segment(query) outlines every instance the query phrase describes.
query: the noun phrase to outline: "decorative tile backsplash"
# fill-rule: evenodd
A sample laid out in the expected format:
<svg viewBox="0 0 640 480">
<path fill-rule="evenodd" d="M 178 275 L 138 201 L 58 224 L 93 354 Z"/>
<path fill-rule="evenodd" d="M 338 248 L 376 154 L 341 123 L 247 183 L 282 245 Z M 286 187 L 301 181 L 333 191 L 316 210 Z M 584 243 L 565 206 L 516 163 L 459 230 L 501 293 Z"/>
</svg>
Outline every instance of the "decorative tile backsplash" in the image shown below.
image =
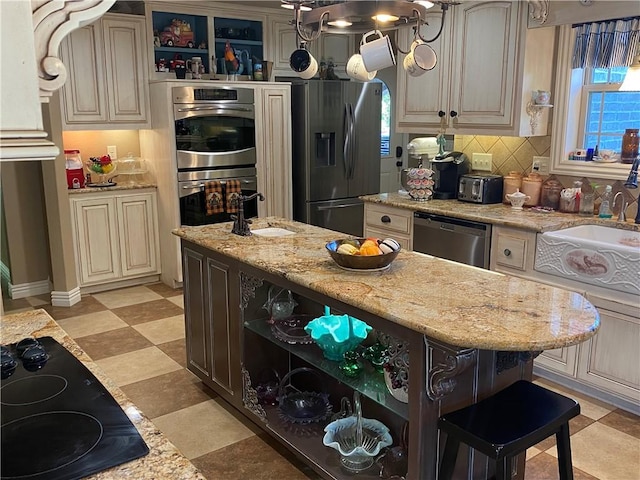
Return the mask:
<svg viewBox="0 0 640 480">
<path fill-rule="evenodd" d="M 454 141 L 454 149 L 463 152 L 471 159 L 473 153 L 491 153 L 493 165 L 492 173 L 503 176 L 514 170 L 524 174 L 531 172 L 533 156 L 550 156 L 551 136 L 537 137 L 520 137 L 456 135 Z"/>
<path fill-rule="evenodd" d="M 456 135 L 454 139 L 454 150 L 461 151 L 471 159 L 473 153 L 492 153 L 492 173 L 504 176 L 513 170 L 524 174 L 530 173 L 534 156 L 550 156 L 551 136 L 537 137 L 517 137 L 466 135 Z M 597 185 L 596 192 L 601 195 L 606 184 L 610 184 L 614 193 L 621 192 L 629 206 L 626 212 L 628 218 L 634 219 L 638 206 L 638 194 L 640 189 L 630 190 L 625 188 L 622 181 L 616 181 L 575 176 L 557 175 L 558 180 L 566 187 L 571 187 L 576 180 L 582 181 L 584 185 Z M 617 217 L 621 203 L 619 199 L 614 208 L 614 213 Z"/>
</svg>

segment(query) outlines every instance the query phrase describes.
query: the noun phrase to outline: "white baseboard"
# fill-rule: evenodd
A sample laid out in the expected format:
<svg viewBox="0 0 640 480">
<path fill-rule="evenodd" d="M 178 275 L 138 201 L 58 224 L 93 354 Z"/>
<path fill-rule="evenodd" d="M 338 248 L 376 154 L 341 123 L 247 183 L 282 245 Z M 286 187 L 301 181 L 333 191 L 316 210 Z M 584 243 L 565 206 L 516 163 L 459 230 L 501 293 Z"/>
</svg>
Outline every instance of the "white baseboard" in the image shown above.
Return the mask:
<svg viewBox="0 0 640 480">
<path fill-rule="evenodd" d="M 80 287 L 76 287 L 70 291 L 51 291 L 51 302 L 52 306 L 65 307 L 70 307 L 80 302 L 81 298 Z"/>
<path fill-rule="evenodd" d="M 8 291 L 10 298 L 17 299 L 49 293 L 51 290 L 51 283 L 48 278 L 47 280 L 16 285 L 8 284 Z"/>
</svg>

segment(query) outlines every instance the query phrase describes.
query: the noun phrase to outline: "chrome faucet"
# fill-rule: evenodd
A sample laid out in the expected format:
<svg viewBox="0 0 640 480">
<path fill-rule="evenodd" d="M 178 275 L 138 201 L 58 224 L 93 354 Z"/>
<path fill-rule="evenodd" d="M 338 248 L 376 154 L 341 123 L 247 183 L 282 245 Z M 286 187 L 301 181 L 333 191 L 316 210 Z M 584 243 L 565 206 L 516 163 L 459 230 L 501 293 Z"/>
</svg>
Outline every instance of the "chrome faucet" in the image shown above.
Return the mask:
<svg viewBox="0 0 640 480">
<path fill-rule="evenodd" d="M 624 185 L 627 188 L 634 189 L 638 188 L 638 170 L 640 166 L 640 155 L 635 158 L 633 163 L 628 177 Z M 640 197 L 638 203 L 637 213 L 635 219 L 635 224 L 640 224 Z"/>
<path fill-rule="evenodd" d="M 238 209 L 237 215 L 231 215 L 231 217 L 234 221 L 231 233 L 243 236 L 248 236 L 252 235 L 249 226 L 253 221 L 249 219 L 245 219 L 244 214 L 244 202 L 252 200 L 257 197 L 259 201 L 264 201 L 264 196 L 260 193 L 256 193 L 246 196 L 239 194 L 234 201 L 237 203 Z"/>
<path fill-rule="evenodd" d="M 626 210 L 628 207 L 628 203 L 625 199 L 624 194 L 623 192 L 617 192 L 614 197 L 612 208 L 615 208 L 616 203 L 618 196 L 621 196 L 622 200 L 621 201 L 621 205 L 618 216 L 617 221 L 621 222 L 625 222 L 626 220 Z"/>
</svg>

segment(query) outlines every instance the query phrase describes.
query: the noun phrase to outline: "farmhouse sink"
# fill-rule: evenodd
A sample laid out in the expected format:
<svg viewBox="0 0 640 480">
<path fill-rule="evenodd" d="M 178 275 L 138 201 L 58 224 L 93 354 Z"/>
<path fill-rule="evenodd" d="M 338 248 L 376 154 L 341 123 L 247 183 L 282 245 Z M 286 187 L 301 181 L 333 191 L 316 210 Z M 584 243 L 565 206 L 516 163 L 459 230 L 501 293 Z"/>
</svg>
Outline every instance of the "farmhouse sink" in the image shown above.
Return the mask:
<svg viewBox="0 0 640 480">
<path fill-rule="evenodd" d="M 283 236 L 292 235 L 296 233 L 282 228 L 274 227 L 268 227 L 266 228 L 251 230 L 252 234 L 260 236 L 273 237 L 279 237 Z"/>
<path fill-rule="evenodd" d="M 536 245 L 535 270 L 546 273 L 618 291 L 636 294 L 640 293 L 640 232 L 625 230 L 599 225 L 584 225 L 556 231 L 538 234 Z"/>
</svg>

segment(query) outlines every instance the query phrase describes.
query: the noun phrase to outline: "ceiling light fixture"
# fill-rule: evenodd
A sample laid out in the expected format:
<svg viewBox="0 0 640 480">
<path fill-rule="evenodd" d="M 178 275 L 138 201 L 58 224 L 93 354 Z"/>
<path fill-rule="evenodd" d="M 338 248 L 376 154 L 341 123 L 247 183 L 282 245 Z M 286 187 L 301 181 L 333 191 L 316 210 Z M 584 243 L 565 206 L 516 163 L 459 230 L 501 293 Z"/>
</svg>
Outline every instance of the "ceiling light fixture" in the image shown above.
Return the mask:
<svg viewBox="0 0 640 480">
<path fill-rule="evenodd" d="M 382 23 L 395 22 L 399 20 L 399 16 L 383 13 L 379 13 L 377 14 L 372 16 L 371 18 L 376 21 Z"/>
<path fill-rule="evenodd" d="M 349 21 L 344 19 L 337 19 L 339 20 L 332 21 L 328 21 L 327 23 L 328 25 L 333 26 L 340 28 L 345 28 L 351 26 L 352 26 L 352 22 Z"/>
<path fill-rule="evenodd" d="M 459 3 L 455 0 L 438 0 L 434 2 L 418 0 L 398 0 L 392 1 L 386 0 L 281 0 L 282 6 L 294 10 L 293 24 L 297 35 L 297 44 L 303 47 L 308 43 L 317 40 L 323 31 L 335 33 L 354 34 L 377 31 L 381 28 L 386 31 L 414 25 L 415 39 L 425 43 L 430 43 L 436 40 L 442 33 L 448 8 Z M 439 30 L 433 38 L 427 39 L 423 38 L 420 32 L 421 27 L 426 24 L 427 9 L 432 7 L 435 3 L 439 4 L 442 11 Z M 399 53 L 409 54 L 396 47 Z"/>
<path fill-rule="evenodd" d="M 295 9 L 295 4 L 291 3 L 286 0 L 281 0 L 281 7 L 286 9 L 293 10 Z M 311 11 L 312 9 L 311 7 L 306 5 L 300 4 L 299 7 L 300 11 Z"/>
<path fill-rule="evenodd" d="M 425 18 L 427 10 L 424 5 L 408 0 L 377 0 L 373 1 L 363 0 L 338 0 L 334 1 L 317 1 L 309 4 L 313 9 L 300 15 L 300 27 L 316 32 L 321 29 L 335 33 L 353 34 L 364 33 L 376 29 L 379 23 L 386 30 L 392 30 L 415 23 L 419 17 Z M 352 23 L 348 28 L 331 29 L 339 19 Z M 300 0 L 286 0 L 295 5 Z M 443 0 L 444 3 L 450 3 L 449 0 Z"/>
</svg>

